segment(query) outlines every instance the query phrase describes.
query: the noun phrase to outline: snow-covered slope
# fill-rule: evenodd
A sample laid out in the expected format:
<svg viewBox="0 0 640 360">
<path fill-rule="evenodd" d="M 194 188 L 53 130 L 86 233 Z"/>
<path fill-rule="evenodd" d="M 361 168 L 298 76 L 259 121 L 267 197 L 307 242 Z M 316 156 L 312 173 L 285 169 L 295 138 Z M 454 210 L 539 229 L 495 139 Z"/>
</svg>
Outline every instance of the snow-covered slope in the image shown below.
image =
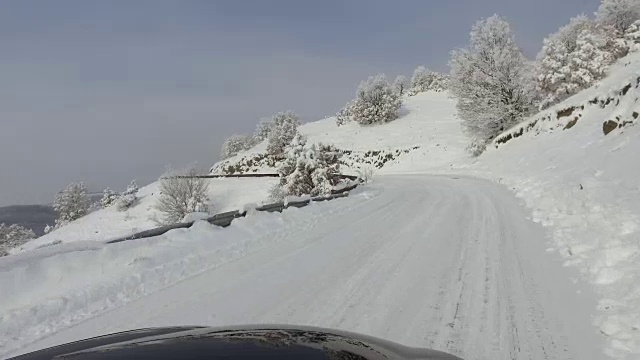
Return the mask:
<svg viewBox="0 0 640 360">
<path fill-rule="evenodd" d="M 159 196 L 159 182 L 155 182 L 141 188 L 138 194 L 138 200 L 133 207 L 125 211 L 118 211 L 115 206 L 95 211 L 52 232 L 29 242 L 14 251 L 29 250 L 52 244 L 80 241 L 107 240 L 129 235 L 133 233 L 153 228 L 158 226 L 157 220 L 161 218 L 161 214 L 154 208 Z M 222 178 L 220 179 L 209 179 L 209 208 L 211 213 L 217 213 L 240 209 L 245 205 L 250 203 L 259 204 L 267 201 L 270 187 L 278 180 L 271 178 L 252 178 L 232 179 Z"/>
<path fill-rule="evenodd" d="M 320 142 L 334 145 L 339 149 L 350 152 L 344 156 L 346 164 L 343 171 L 350 172 L 360 167 L 384 163 L 383 172 L 390 168 L 397 170 L 397 166 L 403 164 L 423 166 L 407 159 L 416 157 L 422 160 L 427 159 L 429 168 L 440 167 L 446 168 L 467 158 L 463 150 L 466 141 L 456 117 L 455 101 L 450 96 L 448 92 L 435 92 L 431 91 L 413 96 L 405 96 L 400 118 L 392 122 L 375 126 L 361 126 L 354 122 L 338 127 L 333 117 L 301 125 L 298 131 L 308 137 L 309 143 Z M 262 142 L 254 148 L 214 165 L 211 171 L 220 173 L 222 168 L 242 164 L 242 172 L 274 172 L 274 166 L 259 161 L 266 150 L 266 143 Z M 386 161 L 388 156 L 394 160 Z"/>
</svg>

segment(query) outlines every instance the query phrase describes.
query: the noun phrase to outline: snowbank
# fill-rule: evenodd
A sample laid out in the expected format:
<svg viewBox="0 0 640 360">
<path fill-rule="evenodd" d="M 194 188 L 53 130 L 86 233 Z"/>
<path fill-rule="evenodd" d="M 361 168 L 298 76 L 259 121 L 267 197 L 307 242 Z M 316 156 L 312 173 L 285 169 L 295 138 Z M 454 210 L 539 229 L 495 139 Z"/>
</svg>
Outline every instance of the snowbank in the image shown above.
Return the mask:
<svg viewBox="0 0 640 360">
<path fill-rule="evenodd" d="M 530 128 L 538 131 L 524 132 L 520 138 L 512 140 L 481 156 L 473 173 L 499 181 L 513 189 L 533 211 L 533 220 L 549 227 L 553 235 L 552 249 L 560 252 L 568 265 L 577 267 L 601 296 L 598 309 L 600 314 L 593 322 L 608 339 L 607 354 L 616 359 L 640 358 L 640 181 L 640 128 L 637 123 L 617 128 L 607 135 L 603 134 L 603 122 L 619 117 L 625 118 L 635 112 L 640 112 L 640 91 L 636 81 L 640 76 L 640 53 L 621 60 L 611 71 L 611 75 L 596 87 L 587 90 L 556 106 L 548 112 L 555 115 L 560 109 L 576 108 L 576 113 L 570 118 L 553 116 L 552 121 L 538 122 Z M 596 104 L 579 108 L 586 102 L 596 98 L 614 98 L 607 107 Z M 566 129 L 566 123 L 575 117 L 579 120 Z M 621 90 L 631 83 L 632 87 L 622 97 Z M 537 120 L 533 119 L 518 128 L 526 127 Z"/>
<path fill-rule="evenodd" d="M 0 357 L 50 334 L 164 288 L 190 277 L 283 241 L 285 237 L 278 234 L 306 228 L 304 224 L 316 222 L 313 213 L 319 214 L 326 210 L 328 203 L 310 205 L 305 211 L 293 208 L 280 213 L 255 212 L 244 218 L 237 219 L 227 228 L 220 228 L 200 220 L 189 229 L 177 229 L 157 237 L 108 245 L 98 242 L 75 242 L 48 247 L 0 258 L 0 286 L 2 290 L 2 300 L 0 304 Z M 332 201 L 359 204 L 362 200 L 357 197 Z"/>
</svg>

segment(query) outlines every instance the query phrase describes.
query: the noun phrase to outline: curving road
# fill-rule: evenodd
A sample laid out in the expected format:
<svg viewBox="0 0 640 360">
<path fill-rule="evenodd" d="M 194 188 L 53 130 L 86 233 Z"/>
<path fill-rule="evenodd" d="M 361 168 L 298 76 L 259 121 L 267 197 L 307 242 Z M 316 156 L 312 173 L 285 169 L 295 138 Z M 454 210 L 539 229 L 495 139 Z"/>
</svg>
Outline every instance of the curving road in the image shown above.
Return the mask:
<svg viewBox="0 0 640 360">
<path fill-rule="evenodd" d="M 429 176 L 381 176 L 371 185 L 350 198 L 313 206 L 324 207 L 302 228 L 291 227 L 278 232 L 279 240 L 271 246 L 252 253 L 66 329 L 29 346 L 29 350 L 105 333 L 141 327 L 175 325 L 216 325 L 258 323 L 305 324 L 360 332 L 411 345 L 446 351 L 467 359 L 601 359 L 602 342 L 589 317 L 596 304 L 592 293 L 569 280 L 574 277 L 552 253 L 545 251 L 545 231 L 527 219 L 528 214 L 509 191 L 500 186 L 479 179 Z"/>
</svg>

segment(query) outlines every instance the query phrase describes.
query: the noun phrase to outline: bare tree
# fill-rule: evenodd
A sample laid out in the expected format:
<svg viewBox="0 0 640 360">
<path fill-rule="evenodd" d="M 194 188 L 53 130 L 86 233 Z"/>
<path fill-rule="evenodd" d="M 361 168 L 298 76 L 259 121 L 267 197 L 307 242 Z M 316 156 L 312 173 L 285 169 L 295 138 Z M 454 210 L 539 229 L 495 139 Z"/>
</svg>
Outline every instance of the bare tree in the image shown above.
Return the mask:
<svg viewBox="0 0 640 360">
<path fill-rule="evenodd" d="M 408 82 L 407 78 L 402 75 L 398 75 L 400 76 L 397 76 L 393 83 L 393 88 L 400 94 L 398 95 L 403 95 L 407 86 Z"/>
<path fill-rule="evenodd" d="M 187 214 L 195 212 L 208 212 L 209 207 L 208 190 L 208 179 L 197 177 L 201 172 L 194 167 L 188 167 L 187 169 L 178 171 L 168 169 L 160 180 L 160 197 L 155 207 L 159 211 L 164 213 L 160 223 L 167 224 L 172 224 L 182 221 Z"/>
</svg>

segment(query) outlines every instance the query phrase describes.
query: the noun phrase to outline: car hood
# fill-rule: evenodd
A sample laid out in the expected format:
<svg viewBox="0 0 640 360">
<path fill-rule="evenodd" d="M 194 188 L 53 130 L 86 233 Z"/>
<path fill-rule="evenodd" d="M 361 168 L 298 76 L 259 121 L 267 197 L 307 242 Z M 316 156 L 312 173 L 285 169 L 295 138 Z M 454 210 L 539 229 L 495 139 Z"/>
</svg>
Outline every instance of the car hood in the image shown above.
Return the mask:
<svg viewBox="0 0 640 360">
<path fill-rule="evenodd" d="M 452 355 L 436 351 L 405 346 L 385 340 L 355 333 L 304 326 L 276 325 L 251 325 L 245 326 L 217 328 L 201 327 L 176 327 L 141 329 L 107 335 L 75 342 L 37 351 L 14 358 L 23 360 L 64 359 L 131 359 L 135 358 L 158 359 L 321 359 L 435 359 L 442 360 L 460 359 Z"/>
</svg>

